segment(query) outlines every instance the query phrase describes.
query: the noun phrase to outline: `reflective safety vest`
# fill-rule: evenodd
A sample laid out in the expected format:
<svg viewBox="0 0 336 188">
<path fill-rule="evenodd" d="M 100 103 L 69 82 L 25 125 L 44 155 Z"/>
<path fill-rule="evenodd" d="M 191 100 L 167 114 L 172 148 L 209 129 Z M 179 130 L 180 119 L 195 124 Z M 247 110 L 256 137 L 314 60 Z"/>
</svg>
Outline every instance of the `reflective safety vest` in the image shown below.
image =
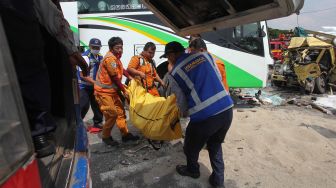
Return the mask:
<svg viewBox="0 0 336 188">
<path fill-rule="evenodd" d="M 171 73 L 182 90 L 186 97 L 188 102 L 188 110 L 190 117 L 190 122 L 198 122 L 220 113 L 226 110 L 231 108 L 233 106 L 233 102 L 231 98 L 228 94 L 223 85 L 221 81 L 221 76 L 217 67 L 213 59 L 209 53 L 205 52 L 203 53 L 187 54 L 183 54 L 177 61 Z"/>
<path fill-rule="evenodd" d="M 102 60 L 98 70 L 96 78 L 96 82 L 94 86 L 95 93 L 104 94 L 114 94 L 116 93 L 118 88 L 116 84 L 112 81 L 111 77 L 116 76 L 121 81 L 123 73 L 123 66 L 120 60 L 120 59 L 117 58 L 109 51 Z"/>
<path fill-rule="evenodd" d="M 155 65 L 155 63 L 153 59 L 152 62 L 149 61 L 141 55 L 136 55 L 132 57 L 128 65 L 128 68 L 132 68 L 145 74 L 146 78 L 147 79 L 143 79 L 142 82 L 143 86 L 149 89 L 154 87 L 154 80 L 157 75 Z"/>
<path fill-rule="evenodd" d="M 96 80 L 96 76 L 100 63 L 103 58 L 104 57 L 100 54 L 96 55 L 98 56 L 96 57 L 92 54 L 90 50 L 86 50 L 82 55 L 87 57 L 89 61 L 88 68 L 89 66 L 89 74 L 88 76 L 92 78 L 94 80 Z M 77 71 L 77 74 L 79 86 L 81 89 L 84 88 L 92 88 L 93 86 L 92 84 L 87 82 L 83 79 L 80 76 L 80 71 Z"/>
<path fill-rule="evenodd" d="M 143 81 L 146 83 L 143 83 L 145 87 L 147 87 L 149 89 L 155 86 L 154 81 L 155 76 L 156 78 L 156 71 L 154 65 L 155 64 L 153 61 L 153 64 L 145 59 L 145 58 L 140 55 L 138 56 L 139 60 L 139 65 L 140 63 L 139 71 L 140 71 L 146 74 L 146 80 Z"/>
</svg>

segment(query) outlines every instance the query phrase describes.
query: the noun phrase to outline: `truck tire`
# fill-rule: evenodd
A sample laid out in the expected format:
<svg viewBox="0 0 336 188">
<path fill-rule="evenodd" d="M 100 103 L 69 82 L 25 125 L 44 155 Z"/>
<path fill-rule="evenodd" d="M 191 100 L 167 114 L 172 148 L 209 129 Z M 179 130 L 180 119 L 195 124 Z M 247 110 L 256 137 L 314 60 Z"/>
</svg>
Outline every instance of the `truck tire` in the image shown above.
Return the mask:
<svg viewBox="0 0 336 188">
<path fill-rule="evenodd" d="M 322 94 L 326 93 L 327 89 L 327 85 L 325 75 L 321 75 L 315 79 L 315 89 L 314 87 L 315 93 Z"/>
</svg>

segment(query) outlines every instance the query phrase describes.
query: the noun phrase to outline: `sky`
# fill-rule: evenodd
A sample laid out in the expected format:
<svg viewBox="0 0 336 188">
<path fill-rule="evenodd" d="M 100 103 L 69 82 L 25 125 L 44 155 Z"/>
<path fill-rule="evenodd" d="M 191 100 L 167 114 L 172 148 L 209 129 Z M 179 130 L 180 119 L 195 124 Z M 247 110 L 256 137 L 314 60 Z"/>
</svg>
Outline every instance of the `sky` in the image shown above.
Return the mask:
<svg viewBox="0 0 336 188">
<path fill-rule="evenodd" d="M 336 0 L 305 0 L 304 5 L 300 12 L 301 12 L 298 17 L 298 24 L 297 23 L 297 16 L 296 14 L 286 17 L 267 21 L 269 27 L 279 29 L 292 29 L 299 24 L 299 26 L 310 30 L 319 31 L 330 34 L 336 35 Z"/>
</svg>

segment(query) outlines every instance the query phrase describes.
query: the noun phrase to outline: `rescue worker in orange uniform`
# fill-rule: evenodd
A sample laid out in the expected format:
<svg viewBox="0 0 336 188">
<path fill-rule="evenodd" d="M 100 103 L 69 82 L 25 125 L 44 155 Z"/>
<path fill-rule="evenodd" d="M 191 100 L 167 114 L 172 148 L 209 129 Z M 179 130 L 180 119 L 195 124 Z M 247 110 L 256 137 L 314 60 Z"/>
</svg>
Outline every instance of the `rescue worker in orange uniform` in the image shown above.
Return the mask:
<svg viewBox="0 0 336 188">
<path fill-rule="evenodd" d="M 123 40 L 119 37 L 112 37 L 108 42 L 109 50 L 101 62 L 97 73 L 95 85 L 94 86 L 95 96 L 101 110 L 105 118 L 105 122 L 103 126 L 102 135 L 102 141 L 108 145 L 113 146 L 118 145 L 118 142 L 114 140 L 111 135 L 111 132 L 114 125 L 116 123 L 122 135 L 122 140 L 123 142 L 139 140 L 139 136 L 135 136 L 130 133 L 127 127 L 125 111 L 121 100 L 117 92 L 124 94 L 122 95 L 127 99 L 129 99 L 128 93 L 127 91 L 121 82 L 123 75 L 130 79 L 133 79 L 124 68 L 120 59 L 122 55 L 123 49 Z"/>
<path fill-rule="evenodd" d="M 192 53 L 203 52 L 207 52 L 207 48 L 205 42 L 200 38 L 193 38 L 189 43 L 189 52 Z M 212 56 L 214 60 L 221 75 L 222 81 L 223 84 L 227 92 L 228 90 L 229 92 L 229 88 L 226 77 L 226 72 L 224 62 L 223 63 L 220 59 L 213 56 Z"/>
<path fill-rule="evenodd" d="M 159 76 L 156 71 L 155 64 L 153 58 L 155 54 L 156 47 L 154 43 L 150 42 L 149 42 L 145 44 L 143 51 L 140 55 L 133 56 L 130 61 L 127 69 L 132 76 L 139 76 L 142 80 L 143 85 L 151 95 L 156 96 L 160 96 L 157 88 L 154 82 L 154 81 L 159 82 L 164 87 L 164 83 Z"/>
</svg>

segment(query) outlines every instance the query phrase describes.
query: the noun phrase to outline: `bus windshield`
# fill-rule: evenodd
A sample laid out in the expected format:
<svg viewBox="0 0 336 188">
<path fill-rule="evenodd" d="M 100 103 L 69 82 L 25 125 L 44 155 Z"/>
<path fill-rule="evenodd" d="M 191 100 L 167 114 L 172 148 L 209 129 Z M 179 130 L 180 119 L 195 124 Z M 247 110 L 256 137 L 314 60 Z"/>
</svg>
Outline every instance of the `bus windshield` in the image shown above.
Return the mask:
<svg viewBox="0 0 336 188">
<path fill-rule="evenodd" d="M 78 12 L 79 14 L 98 13 L 119 12 L 128 11 L 136 11 L 147 10 L 147 9 L 141 2 L 140 4 L 140 0 L 99 0 L 101 1 L 93 0 L 80 0 L 82 1 L 78 1 Z"/>
<path fill-rule="evenodd" d="M 241 25 L 231 28 L 221 29 L 217 31 L 213 31 L 202 34 L 202 37 L 208 41 L 221 46 L 232 49 L 247 53 L 249 53 L 260 56 L 264 56 L 265 54 L 261 25 L 258 23 L 251 23 L 249 24 Z"/>
</svg>

